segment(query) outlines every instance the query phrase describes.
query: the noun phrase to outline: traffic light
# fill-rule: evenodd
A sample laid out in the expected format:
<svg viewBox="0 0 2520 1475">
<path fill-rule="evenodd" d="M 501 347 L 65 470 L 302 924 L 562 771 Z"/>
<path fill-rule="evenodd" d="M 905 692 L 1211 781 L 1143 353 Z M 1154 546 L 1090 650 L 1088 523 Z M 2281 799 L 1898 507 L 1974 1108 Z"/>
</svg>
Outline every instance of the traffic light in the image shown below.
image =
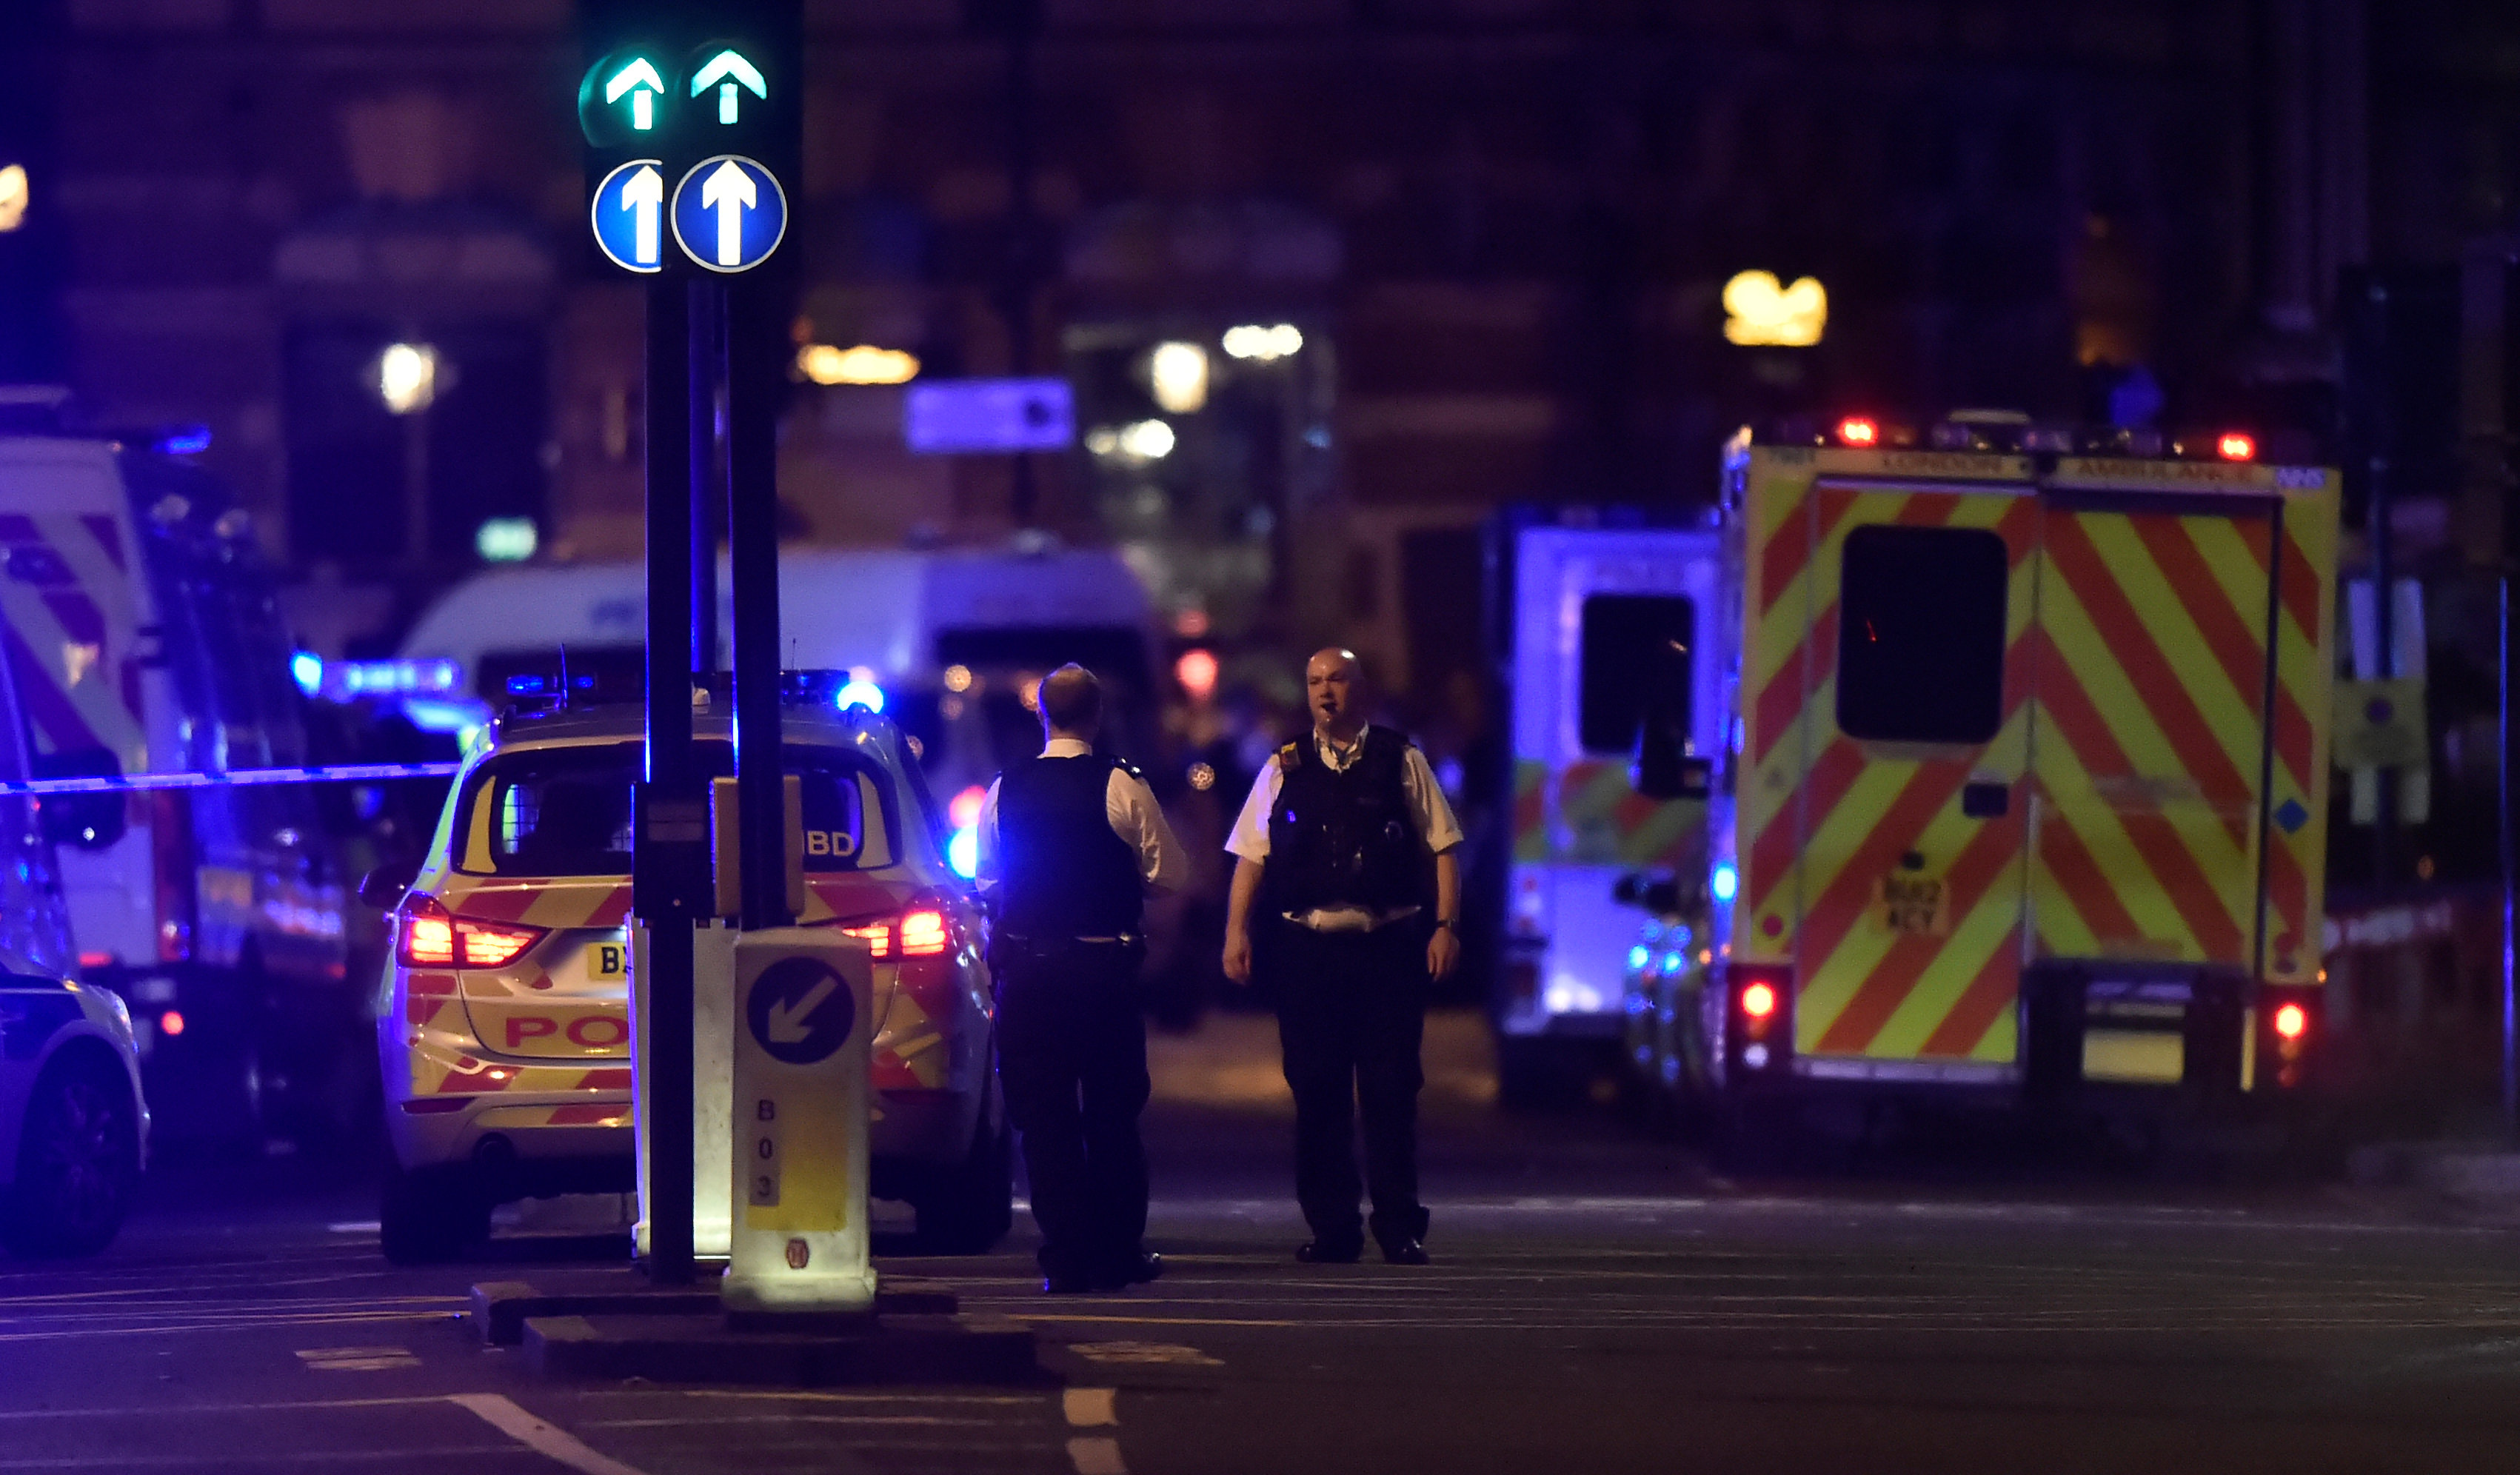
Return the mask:
<svg viewBox="0 0 2520 1475">
<path fill-rule="evenodd" d="M 586 154 L 591 233 L 598 248 L 611 262 L 632 274 L 741 273 L 762 265 L 783 242 L 789 215 L 788 192 L 801 163 L 802 22 L 800 0 L 581 0 L 585 67 L 576 100 Z"/>
</svg>

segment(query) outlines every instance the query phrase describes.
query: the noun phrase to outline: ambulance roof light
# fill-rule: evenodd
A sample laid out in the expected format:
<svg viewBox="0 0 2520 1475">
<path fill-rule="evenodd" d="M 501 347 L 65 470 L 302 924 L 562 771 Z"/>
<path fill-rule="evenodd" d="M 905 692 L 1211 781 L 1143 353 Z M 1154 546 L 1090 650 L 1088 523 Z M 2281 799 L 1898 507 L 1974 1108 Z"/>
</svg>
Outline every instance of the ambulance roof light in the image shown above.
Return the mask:
<svg viewBox="0 0 2520 1475">
<path fill-rule="evenodd" d="M 1848 447 L 1868 449 L 1880 444 L 1880 428 L 1877 422 L 1868 417 L 1850 416 L 1839 421 L 1836 426 L 1836 435 L 1840 443 Z"/>
<path fill-rule="evenodd" d="M 2222 433 L 2217 439 L 2216 450 L 2221 459 L 2232 462 L 2252 462 L 2257 454 L 2257 443 L 2255 437 L 2244 431 L 2229 430 Z"/>
</svg>

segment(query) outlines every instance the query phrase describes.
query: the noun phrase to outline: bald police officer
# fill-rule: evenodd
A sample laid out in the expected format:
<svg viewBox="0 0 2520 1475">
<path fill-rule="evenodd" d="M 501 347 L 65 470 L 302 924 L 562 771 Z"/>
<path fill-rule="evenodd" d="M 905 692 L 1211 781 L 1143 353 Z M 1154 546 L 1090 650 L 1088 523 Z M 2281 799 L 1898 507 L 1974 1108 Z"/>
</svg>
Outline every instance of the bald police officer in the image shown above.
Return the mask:
<svg viewBox="0 0 2520 1475">
<path fill-rule="evenodd" d="M 1350 1263 L 1360 1258 L 1368 1227 L 1388 1263 L 1422 1266 L 1428 1216 L 1418 1195 L 1416 1125 L 1423 1017 L 1430 983 L 1458 964 L 1460 828 L 1423 755 L 1403 734 L 1363 722 L 1360 665 L 1352 652 L 1331 648 L 1312 655 L 1305 673 L 1312 733 L 1279 750 L 1259 774 L 1227 845 L 1238 858 L 1231 888 L 1224 967 L 1238 983 L 1250 979 L 1256 950 L 1274 986 L 1285 1076 L 1296 1102 L 1296 1193 L 1313 1236 L 1295 1255 L 1303 1263 Z M 1352 1122 L 1362 1111 L 1366 1173 L 1359 1180 Z M 1370 1188 L 1372 1216 L 1361 1222 L 1360 1194 Z"/>
<path fill-rule="evenodd" d="M 1030 1187 L 1045 1292 L 1065 1293 L 1118 1289 L 1160 1274 L 1160 1258 L 1144 1250 L 1149 1181 L 1138 1121 L 1150 1090 L 1137 983 L 1144 895 L 1178 889 L 1187 876 L 1188 863 L 1141 773 L 1121 760 L 1094 753 L 1102 694 L 1094 675 L 1071 662 L 1042 679 L 1036 699 L 1047 738 L 1041 755 L 1006 769 L 988 792 L 978 829 L 980 882 L 996 903 L 990 957 L 997 990 L 999 1072 L 1009 1117 L 1019 1137 Z"/>
</svg>

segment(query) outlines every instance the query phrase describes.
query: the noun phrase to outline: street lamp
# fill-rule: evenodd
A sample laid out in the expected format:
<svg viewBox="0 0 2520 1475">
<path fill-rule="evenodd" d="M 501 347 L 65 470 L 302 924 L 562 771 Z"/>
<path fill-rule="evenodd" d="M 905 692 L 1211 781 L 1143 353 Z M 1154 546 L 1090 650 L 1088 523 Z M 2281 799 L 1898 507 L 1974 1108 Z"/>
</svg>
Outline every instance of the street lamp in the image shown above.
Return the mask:
<svg viewBox="0 0 2520 1475">
<path fill-rule="evenodd" d="M 385 409 L 404 423 L 404 479 L 406 551 L 413 563 L 426 562 L 429 550 L 428 412 L 442 385 L 438 352 L 430 345 L 396 342 L 383 349 L 375 368 L 375 382 Z"/>
</svg>

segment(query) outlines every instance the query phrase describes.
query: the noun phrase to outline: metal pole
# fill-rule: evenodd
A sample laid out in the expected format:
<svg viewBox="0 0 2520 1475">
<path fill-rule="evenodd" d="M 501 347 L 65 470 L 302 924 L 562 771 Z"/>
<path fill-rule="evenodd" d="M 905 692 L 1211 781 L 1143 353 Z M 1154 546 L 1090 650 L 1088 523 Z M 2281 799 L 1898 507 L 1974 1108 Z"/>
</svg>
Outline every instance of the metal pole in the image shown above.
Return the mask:
<svg viewBox="0 0 2520 1475">
<path fill-rule="evenodd" d="M 2391 454 L 2401 427 L 2396 425 L 2387 368 L 2396 347 L 2387 284 L 2376 274 L 2365 282 L 2363 308 L 2375 349 L 2364 393 L 2365 431 L 2361 446 L 2366 476 L 2366 524 L 2374 600 L 2377 675 L 2384 679 L 2398 675 L 2394 645 L 2393 536 L 2391 524 Z M 2373 829 L 2373 884 L 2384 891 L 2395 883 L 2399 770 L 2384 767 L 2376 773 L 2377 799 Z"/>
<path fill-rule="evenodd" d="M 690 422 L 692 579 L 690 588 L 692 639 L 696 672 L 714 672 L 720 649 L 717 551 L 719 531 L 725 517 L 727 473 L 724 415 L 727 366 L 726 333 L 727 303 L 725 283 L 714 280 L 695 280 L 690 287 L 690 339 L 693 370 Z"/>
<path fill-rule="evenodd" d="M 729 486 L 737 777 L 740 808 L 741 925 L 748 930 L 792 922 L 787 904 L 780 692 L 778 521 L 775 428 L 776 346 L 781 340 L 773 316 L 775 284 L 746 279 L 729 285 L 727 317 Z"/>
<path fill-rule="evenodd" d="M 698 815 L 698 772 L 691 720 L 691 388 L 688 296 L 684 284 L 668 280 L 650 287 L 647 342 L 646 552 L 647 558 L 646 735 L 647 780 L 634 850 L 634 905 L 649 933 L 647 993 L 652 1036 L 644 1051 L 649 1080 L 634 1083 L 645 1095 L 651 1199 L 647 1204 L 652 1279 L 662 1284 L 688 1284 L 694 1277 L 694 939 L 689 889 L 678 882 L 677 850 Z"/>
<path fill-rule="evenodd" d="M 2511 574 L 2507 565 L 2498 584 L 2500 673 L 2498 726 L 2502 736 L 2498 767 L 2498 846 L 2502 890 L 2502 1050 L 2501 1072 L 2502 1103 L 2506 1128 L 2520 1135 L 2520 994 L 2515 994 L 2514 956 L 2514 888 L 2520 872 L 2515 867 L 2512 704 Z"/>
<path fill-rule="evenodd" d="M 1034 196 L 1032 48 L 1040 19 L 1039 0 L 1015 0 L 1007 8 L 1008 43 L 1006 80 L 1010 203 L 1004 308 L 1010 339 L 1010 370 L 1015 377 L 1026 377 L 1032 372 L 1034 255 L 1037 232 Z M 1032 455 L 1019 451 L 1013 456 L 1011 512 L 1018 526 L 1030 527 L 1037 518 L 1038 500 Z"/>
</svg>

